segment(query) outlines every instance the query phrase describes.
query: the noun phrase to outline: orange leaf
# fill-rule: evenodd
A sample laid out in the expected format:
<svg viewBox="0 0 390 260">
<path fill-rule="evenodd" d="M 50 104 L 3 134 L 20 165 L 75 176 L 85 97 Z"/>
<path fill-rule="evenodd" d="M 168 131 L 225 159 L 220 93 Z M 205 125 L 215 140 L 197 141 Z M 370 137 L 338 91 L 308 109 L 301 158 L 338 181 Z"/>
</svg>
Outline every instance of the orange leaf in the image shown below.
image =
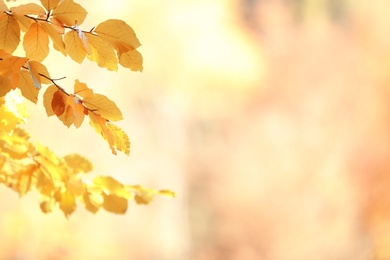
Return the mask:
<svg viewBox="0 0 390 260">
<path fill-rule="evenodd" d="M 70 107 L 72 108 L 71 113 L 70 111 L 68 115 L 68 110 L 67 108 L 67 113 L 66 117 L 72 117 L 72 119 L 76 128 L 80 127 L 84 119 L 84 107 L 80 102 L 80 100 L 76 97 L 72 95 L 69 95 L 67 99 L 68 109 Z"/>
<path fill-rule="evenodd" d="M 63 24 L 59 20 L 55 18 L 51 18 L 50 21 L 50 22 L 53 27 L 58 33 L 63 34 L 65 33 L 65 29 Z"/>
<path fill-rule="evenodd" d="M 45 10 L 51 10 L 55 9 L 60 2 L 62 0 L 40 0 L 41 4 L 47 9 Z"/>
<path fill-rule="evenodd" d="M 21 91 L 22 95 L 27 99 L 34 103 L 36 103 L 38 99 L 39 88 L 35 87 L 34 83 L 31 77 L 29 72 L 24 70 L 22 70 L 19 72 L 20 76 L 20 81 L 19 86 L 18 86 Z"/>
<path fill-rule="evenodd" d="M 46 90 L 43 96 L 44 105 L 46 112 L 49 117 L 56 114 L 54 112 L 51 104 L 53 99 L 54 93 L 59 89 L 54 85 L 50 85 Z"/>
<path fill-rule="evenodd" d="M 65 44 L 63 41 L 62 35 L 54 26 L 54 25 L 47 23 L 42 23 L 41 25 L 44 27 L 53 43 L 53 48 L 65 55 L 67 54 L 65 48 Z"/>
<path fill-rule="evenodd" d="M 86 84 L 78 81 L 79 80 L 75 80 L 74 90 L 74 94 L 75 94 L 81 97 L 85 98 L 91 96 L 95 95 L 94 94 L 92 89 L 88 88 Z"/>
<path fill-rule="evenodd" d="M 47 78 L 51 78 L 47 69 L 42 63 L 35 61 L 29 61 L 28 64 L 29 64 L 30 74 L 31 72 L 33 76 L 31 77 L 36 78 L 36 79 L 39 83 L 48 84 L 53 83 Z M 40 74 L 47 76 L 45 77 L 41 76 Z"/>
<path fill-rule="evenodd" d="M 129 68 L 133 71 L 142 71 L 143 69 L 143 58 L 141 54 L 136 50 L 130 50 L 130 51 L 123 53 L 118 53 L 119 61 L 120 64 L 124 67 Z"/>
<path fill-rule="evenodd" d="M 65 102 L 66 96 L 62 91 L 58 90 L 55 93 L 54 91 L 53 97 L 51 102 L 51 106 L 53 111 L 58 117 L 62 115 L 65 111 L 65 107 L 66 103 Z"/>
<path fill-rule="evenodd" d="M 1 12 L 8 11 L 9 11 L 8 7 L 6 5 L 3 0 L 0 0 L 0 10 Z"/>
<path fill-rule="evenodd" d="M 46 58 L 49 52 L 49 46 L 48 48 L 49 41 L 49 37 L 47 32 L 38 22 L 31 24 L 30 28 L 26 33 L 24 36 L 23 46 L 26 53 L 26 56 L 33 60 L 42 61 Z"/>
<path fill-rule="evenodd" d="M 94 61 L 98 64 L 99 67 L 107 68 L 109 70 L 117 71 L 118 68 L 117 63 L 118 65 L 118 60 L 116 56 L 115 52 L 112 46 L 106 42 L 101 38 L 95 35 L 91 34 L 86 34 L 90 47 L 92 53 L 86 56 L 91 60 Z"/>
<path fill-rule="evenodd" d="M 29 15 L 37 15 L 37 16 L 41 15 L 45 15 L 46 13 L 45 9 L 43 8 L 39 5 L 33 3 L 29 3 L 27 4 L 23 4 L 16 7 L 11 8 L 11 12 L 12 10 L 16 15 L 20 16 Z"/>
<path fill-rule="evenodd" d="M 127 210 L 128 206 L 128 200 L 122 197 L 112 194 L 107 194 L 103 193 L 104 202 L 103 204 L 103 208 L 108 211 L 114 213 L 120 214 L 124 214 Z"/>
<path fill-rule="evenodd" d="M 113 101 L 112 101 L 105 96 L 100 94 L 94 94 L 93 96 L 89 96 L 83 99 L 83 104 L 89 109 L 102 116 L 102 117 L 111 121 L 118 121 L 123 119 L 122 113 L 121 112 Z"/>
<path fill-rule="evenodd" d="M 67 32 L 64 37 L 65 47 L 66 51 L 73 60 L 79 63 L 81 63 L 84 59 L 86 55 L 86 51 L 82 41 L 81 40 L 76 32 L 72 30 L 72 31 Z"/>
<path fill-rule="evenodd" d="M 20 75 L 19 72 L 21 68 L 26 62 L 26 58 L 22 58 L 14 56 L 10 56 L 2 60 L 0 60 L 0 96 L 3 96 L 11 90 L 16 88 L 18 86 L 19 82 Z"/>
<path fill-rule="evenodd" d="M 94 32 L 100 37 L 104 40 L 108 42 L 120 53 L 135 49 L 139 47 L 140 43 L 136 36 L 134 30 L 127 24 L 123 21 L 114 19 L 111 19 L 101 23 L 95 28 Z"/>
<path fill-rule="evenodd" d="M 20 29 L 19 25 L 17 21 L 13 16 L 5 14 L 6 13 L 0 13 L 0 48 L 9 53 L 13 53 L 19 44 L 20 40 Z"/>
<path fill-rule="evenodd" d="M 70 192 L 66 191 L 62 193 L 61 194 L 61 198 L 59 204 L 60 209 L 64 212 L 65 216 L 69 216 L 76 208 L 76 203 L 75 198 Z"/>
<path fill-rule="evenodd" d="M 64 24 L 70 26 L 74 26 L 77 22 L 79 25 L 83 23 L 87 14 L 87 11 L 80 5 L 76 3 L 71 0 L 63 0 L 53 11 L 53 17 L 57 19 L 63 23 Z"/>
</svg>

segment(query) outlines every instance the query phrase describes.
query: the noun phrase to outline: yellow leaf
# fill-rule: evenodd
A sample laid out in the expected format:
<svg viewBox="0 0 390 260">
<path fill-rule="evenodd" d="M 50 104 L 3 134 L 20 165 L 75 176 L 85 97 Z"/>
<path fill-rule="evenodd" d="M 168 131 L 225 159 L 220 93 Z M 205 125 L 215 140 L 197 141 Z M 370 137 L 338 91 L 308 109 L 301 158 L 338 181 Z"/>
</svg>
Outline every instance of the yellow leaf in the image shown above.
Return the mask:
<svg viewBox="0 0 390 260">
<path fill-rule="evenodd" d="M 89 96 L 83 99 L 82 101 L 85 106 L 89 109 L 96 113 L 101 115 L 104 118 L 111 121 L 118 121 L 123 119 L 122 113 L 121 112 L 113 101 L 112 101 L 105 96 L 100 94 L 94 94 L 93 96 Z"/>
<path fill-rule="evenodd" d="M 67 32 L 64 37 L 65 48 L 67 53 L 73 60 L 79 63 L 82 63 L 86 55 L 86 51 L 84 46 L 81 40 L 78 36 L 77 32 L 76 32 L 72 30 L 72 31 Z"/>
<path fill-rule="evenodd" d="M 41 4 L 47 9 L 45 10 L 51 10 L 55 9 L 60 2 L 62 0 L 40 0 Z"/>
<path fill-rule="evenodd" d="M 113 194 L 119 197 L 122 197 L 128 199 L 131 195 L 129 191 L 125 188 L 125 186 L 113 178 L 109 176 L 97 176 L 93 181 L 94 185 L 100 188 L 104 193 L 109 194 Z"/>
<path fill-rule="evenodd" d="M 111 124 L 107 124 L 107 127 L 113 136 L 115 149 L 122 152 L 126 154 L 127 155 L 129 155 L 130 151 L 130 140 L 128 136 L 122 129 L 115 125 Z"/>
<path fill-rule="evenodd" d="M 120 214 L 124 214 L 127 210 L 128 206 L 128 202 L 127 199 L 111 194 L 107 194 L 103 193 L 104 202 L 103 204 L 103 208 L 108 211 L 113 213 Z"/>
<path fill-rule="evenodd" d="M 65 216 L 69 216 L 76 208 L 76 203 L 75 198 L 70 192 L 66 191 L 62 193 L 61 194 L 61 198 L 59 204 L 60 209 L 64 212 Z"/>
<path fill-rule="evenodd" d="M 45 199 L 41 199 L 40 206 L 41 210 L 43 213 L 47 213 L 52 212 L 53 208 L 54 210 L 55 204 L 55 200 L 53 198 L 49 198 L 45 197 Z"/>
<path fill-rule="evenodd" d="M 107 141 L 112 152 L 112 153 L 116 155 L 116 151 L 114 147 L 114 138 L 112 134 L 107 127 L 107 121 L 98 114 L 92 113 L 94 112 L 90 112 L 88 113 L 90 120 L 90 125 L 94 128 L 96 132 L 102 136 Z"/>
<path fill-rule="evenodd" d="M 75 80 L 74 90 L 74 94 L 75 94 L 81 97 L 85 98 L 91 96 L 95 95 L 94 94 L 92 89 L 88 88 L 86 84 L 78 81 L 79 80 Z"/>
<path fill-rule="evenodd" d="M 60 33 L 54 28 L 52 24 L 46 23 L 44 23 L 40 24 L 44 27 L 53 43 L 53 45 L 54 49 L 60 52 L 64 55 L 66 56 L 67 53 L 65 47 L 65 43 L 63 42 L 63 38 L 61 33 Z"/>
<path fill-rule="evenodd" d="M 120 53 L 135 49 L 139 47 L 140 43 L 136 36 L 134 30 L 127 24 L 123 21 L 115 19 L 111 19 L 101 23 L 95 28 L 94 32 L 100 37 L 104 40 L 108 42 Z"/>
<path fill-rule="evenodd" d="M 74 196 L 79 196 L 83 195 L 84 191 L 85 191 L 84 186 L 81 180 L 78 176 L 74 175 L 73 176 L 72 175 L 67 183 L 66 181 L 66 188 L 68 192 Z"/>
<path fill-rule="evenodd" d="M 53 99 L 54 93 L 59 89 L 54 85 L 50 85 L 46 90 L 43 96 L 44 104 L 45 109 L 47 114 L 49 117 L 55 114 L 51 105 Z"/>
<path fill-rule="evenodd" d="M 87 14 L 87 11 L 80 5 L 76 3 L 71 0 L 64 0 L 54 9 L 52 14 L 54 18 L 58 19 L 60 21 L 64 24 L 69 26 L 73 26 L 77 23 L 79 25 L 83 23 Z"/>
<path fill-rule="evenodd" d="M 84 157 L 80 155 L 76 154 L 72 154 L 65 156 L 64 159 L 68 166 L 73 169 L 74 174 L 83 173 L 87 173 L 93 170 L 93 166 L 91 162 Z"/>
<path fill-rule="evenodd" d="M 91 60 L 94 61 L 98 64 L 99 67 L 107 68 L 109 70 L 117 71 L 118 67 L 117 64 L 119 63 L 114 50 L 113 47 L 99 37 L 95 35 L 91 34 L 86 34 L 90 47 L 92 53 L 86 56 Z"/>
<path fill-rule="evenodd" d="M 143 69 L 143 58 L 141 54 L 136 50 L 130 50 L 130 51 L 123 53 L 118 53 L 119 61 L 120 64 L 124 67 L 129 68 L 133 71 L 142 71 Z"/>
<path fill-rule="evenodd" d="M 39 89 L 35 86 L 33 81 L 28 71 L 20 71 L 20 79 L 19 86 L 18 86 L 21 91 L 22 95 L 27 99 L 34 103 L 36 103 L 38 99 L 38 97 Z"/>
<path fill-rule="evenodd" d="M 18 23 L 16 19 L 12 15 L 8 15 L 4 13 L 0 13 L 0 48 L 9 53 L 13 53 L 19 44 L 20 40 L 20 28 Z"/>
<path fill-rule="evenodd" d="M 50 77 L 49 73 L 47 69 L 42 63 L 35 61 L 29 61 L 29 68 L 33 78 L 35 78 L 39 83 L 48 84 L 52 83 L 53 82 L 49 79 Z M 43 75 L 47 77 L 45 77 L 41 76 Z"/>
<path fill-rule="evenodd" d="M 27 4 L 23 4 L 16 7 L 11 8 L 11 11 L 15 13 L 15 14 L 19 16 L 30 15 L 37 15 L 37 16 L 41 15 L 45 15 L 46 13 L 45 9 L 43 8 L 39 5 L 33 3 L 29 3 Z"/>
<path fill-rule="evenodd" d="M 39 61 L 43 61 L 47 56 L 49 52 L 49 46 L 48 48 L 49 41 L 49 37 L 47 32 L 38 22 L 31 24 L 30 28 L 26 33 L 24 36 L 23 46 L 27 57 L 33 60 Z"/>
</svg>

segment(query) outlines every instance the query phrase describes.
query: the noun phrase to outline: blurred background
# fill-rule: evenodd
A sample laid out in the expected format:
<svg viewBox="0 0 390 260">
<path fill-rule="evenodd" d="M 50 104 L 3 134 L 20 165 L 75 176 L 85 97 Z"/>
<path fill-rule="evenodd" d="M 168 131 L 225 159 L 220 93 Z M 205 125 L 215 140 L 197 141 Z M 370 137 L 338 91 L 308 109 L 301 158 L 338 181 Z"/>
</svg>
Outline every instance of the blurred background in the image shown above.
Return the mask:
<svg viewBox="0 0 390 260">
<path fill-rule="evenodd" d="M 77 1 L 90 12 L 82 28 L 87 30 L 109 18 L 122 19 L 132 26 L 143 46 L 138 49 L 144 56 L 144 72 L 136 73 L 120 68 L 118 72 L 109 72 L 86 60 L 80 65 L 54 52 L 45 62 L 53 78 L 67 77 L 60 85 L 71 92 L 75 78 L 115 101 L 126 118 L 118 124 L 132 139 L 131 156 L 112 155 L 106 144 L 86 122 L 80 129 L 67 128 L 56 118 L 48 118 L 41 103 L 29 106 L 31 117 L 27 126 L 34 140 L 47 145 L 59 155 L 77 152 L 89 158 L 95 166 L 93 175 L 110 175 L 124 183 L 139 184 L 158 189 L 166 188 L 177 192 L 177 198 L 157 198 L 150 206 L 137 206 L 132 202 L 126 215 L 116 215 L 100 211 L 95 216 L 80 206 L 67 220 L 60 211 L 45 215 L 40 211 L 37 194 L 33 192 L 20 199 L 16 193 L 4 187 L 0 187 L 0 259 L 99 259 L 196 260 L 221 259 L 244 260 L 347 259 L 390 259 L 390 2 L 383 0 L 372 1 L 356 0 L 176 0 L 168 1 L 148 0 Z M 31 2 L 26 0 L 18 0 L 14 4 Z"/>
</svg>

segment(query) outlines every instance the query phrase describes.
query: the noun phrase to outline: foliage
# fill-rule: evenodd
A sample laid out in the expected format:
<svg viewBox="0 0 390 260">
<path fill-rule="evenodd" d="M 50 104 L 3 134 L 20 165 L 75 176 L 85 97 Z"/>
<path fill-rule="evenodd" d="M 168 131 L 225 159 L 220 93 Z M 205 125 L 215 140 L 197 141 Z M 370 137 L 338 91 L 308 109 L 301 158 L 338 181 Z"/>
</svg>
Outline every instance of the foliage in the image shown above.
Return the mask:
<svg viewBox="0 0 390 260">
<path fill-rule="evenodd" d="M 84 83 L 75 80 L 73 93 L 69 93 L 57 83 L 60 79 L 51 78 L 48 69 L 42 63 L 49 54 L 49 42 L 51 41 L 55 50 L 79 63 L 83 62 L 86 57 L 102 68 L 116 71 L 120 65 L 133 71 L 142 71 L 142 56 L 136 49 L 141 45 L 132 28 L 121 20 L 113 19 L 105 21 L 88 31 L 82 30 L 80 26 L 87 16 L 87 11 L 80 5 L 71 0 L 40 0 L 41 5 L 30 3 L 10 8 L 0 0 L 0 150 L 0 182 L 16 191 L 22 196 L 31 190 L 37 190 L 40 195 L 40 208 L 45 213 L 52 211 L 57 204 L 67 217 L 75 210 L 77 201 L 84 203 L 86 209 L 94 213 L 101 207 L 110 212 L 117 213 L 126 213 L 129 199 L 134 199 L 137 204 L 147 204 L 158 194 L 173 196 L 172 192 L 165 190 L 158 191 L 137 185 L 125 185 L 108 176 L 100 176 L 89 182 L 82 177 L 93 169 L 92 164 L 85 158 L 75 153 L 61 158 L 41 144 L 34 144 L 29 141 L 29 133 L 20 126 L 27 121 L 27 111 L 22 102 L 23 98 L 37 104 L 39 92 L 43 89 L 42 85 L 47 85 L 43 95 L 43 103 L 48 116 L 56 116 L 66 126 L 80 127 L 86 117 L 88 117 L 90 126 L 106 140 L 113 154 L 120 152 L 130 155 L 130 140 L 126 133 L 112 122 L 123 119 L 121 112 L 114 102 L 104 95 L 96 93 Z M 26 56 L 20 57 L 12 55 L 21 42 Z M 20 89 L 21 96 L 15 90 Z"/>
</svg>

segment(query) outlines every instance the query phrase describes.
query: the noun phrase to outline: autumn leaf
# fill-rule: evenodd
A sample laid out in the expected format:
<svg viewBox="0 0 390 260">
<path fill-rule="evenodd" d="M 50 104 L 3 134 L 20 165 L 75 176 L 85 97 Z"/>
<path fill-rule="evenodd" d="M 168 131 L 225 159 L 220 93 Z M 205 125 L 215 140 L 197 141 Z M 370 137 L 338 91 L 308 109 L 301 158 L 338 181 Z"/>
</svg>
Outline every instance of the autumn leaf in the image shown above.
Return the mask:
<svg viewBox="0 0 390 260">
<path fill-rule="evenodd" d="M 86 84 L 79 81 L 80 80 L 75 80 L 74 89 L 74 94 L 78 95 L 79 96 L 84 98 L 89 97 L 94 95 L 94 94 L 92 89 L 88 88 Z"/>
<path fill-rule="evenodd" d="M 11 15 L 8 15 L 4 13 L 0 13 L 0 48 L 9 53 L 13 53 L 19 44 L 20 40 L 20 28 L 18 23 L 15 17 Z"/>
<path fill-rule="evenodd" d="M 60 2 L 62 0 L 40 0 L 41 4 L 45 7 L 45 9 L 49 11 L 50 10 L 51 10 L 55 9 Z"/>
<path fill-rule="evenodd" d="M 0 0 L 0 10 L 1 12 L 8 11 L 9 11 L 8 7 L 6 5 L 3 0 Z"/>
<path fill-rule="evenodd" d="M 46 67 L 42 63 L 35 61 L 28 61 L 28 68 L 30 71 L 31 77 L 33 78 L 35 86 L 38 88 L 42 87 L 41 86 L 41 83 L 45 84 L 49 84 L 53 82 L 50 79 L 50 75 Z"/>
<path fill-rule="evenodd" d="M 87 11 L 80 5 L 76 3 L 71 0 L 63 0 L 58 5 L 53 11 L 52 16 L 62 22 L 64 24 L 70 26 L 74 26 L 77 22 L 79 25 L 83 23 L 86 17 L 87 13 Z"/>
<path fill-rule="evenodd" d="M 122 197 L 112 194 L 107 194 L 103 193 L 104 202 L 103 204 L 103 208 L 108 211 L 114 213 L 119 214 L 123 214 L 127 211 L 128 205 L 128 200 Z"/>
<path fill-rule="evenodd" d="M 117 51 L 121 53 L 138 48 L 140 44 L 133 29 L 127 24 L 123 20 L 111 19 L 101 23 L 95 28 L 94 32 L 100 37 L 104 40 L 110 43 Z"/>
<path fill-rule="evenodd" d="M 79 99 L 73 95 L 69 95 L 67 99 L 67 105 L 68 105 L 65 118 L 71 117 L 71 119 L 73 122 L 76 128 L 80 127 L 84 119 L 84 106 L 81 104 Z"/>
<path fill-rule="evenodd" d="M 90 110 L 91 110 L 95 113 L 99 114 L 104 118 L 111 121 L 118 121 L 123 119 L 122 113 L 121 112 L 114 102 L 109 99 L 105 96 L 100 94 L 94 94 L 93 96 L 89 96 L 83 99 L 82 101 L 85 106 Z"/>
<path fill-rule="evenodd" d="M 66 56 L 67 54 L 65 47 L 65 43 L 64 43 L 62 35 L 54 26 L 54 25 L 47 23 L 42 23 L 41 25 L 44 27 L 53 43 L 53 48 L 61 53 Z M 62 29 L 64 28 L 62 27 L 61 27 Z"/>
<path fill-rule="evenodd" d="M 31 74 L 27 71 L 22 70 L 19 72 L 20 76 L 20 80 L 18 88 L 20 89 L 23 96 L 27 99 L 34 103 L 37 103 L 39 90 L 34 84 L 34 82 L 30 75 Z"/>
<path fill-rule="evenodd" d="M 67 53 L 73 60 L 79 63 L 82 63 L 86 55 L 86 51 L 83 43 L 76 32 L 74 31 L 70 31 L 66 33 L 64 37 L 65 49 Z"/>
<path fill-rule="evenodd" d="M 86 34 L 91 51 L 91 54 L 86 56 L 92 61 L 95 61 L 98 65 L 100 67 L 106 68 L 109 70 L 117 71 L 118 67 L 118 60 L 114 51 L 113 47 L 99 37 L 95 35 L 91 34 Z"/>
<path fill-rule="evenodd" d="M 118 53 L 119 63 L 124 67 L 129 68 L 133 71 L 142 71 L 143 69 L 143 58 L 141 54 L 136 50 L 130 50 L 130 51 L 123 53 Z"/>
<path fill-rule="evenodd" d="M 62 193 L 61 194 L 61 198 L 59 204 L 60 209 L 64 212 L 65 216 L 69 216 L 72 212 L 73 213 L 76 208 L 76 202 L 75 198 L 70 192 L 66 191 Z"/>
<path fill-rule="evenodd" d="M 19 84 L 20 77 L 19 72 L 20 68 L 26 63 L 26 58 L 22 58 L 14 56 L 10 56 L 2 60 L 0 60 L 0 96 L 4 96 L 6 94 L 11 90 L 15 89 Z"/>
<path fill-rule="evenodd" d="M 111 194 L 115 195 L 119 197 L 122 197 L 127 199 L 131 197 L 131 193 L 125 188 L 125 186 L 113 178 L 109 176 L 97 176 L 93 181 L 94 185 L 95 185 L 101 188 L 103 192 L 107 194 Z"/>
<path fill-rule="evenodd" d="M 45 109 L 48 117 L 49 117 L 56 114 L 55 113 L 52 107 L 52 102 L 54 94 L 58 89 L 55 85 L 50 85 L 46 90 L 43 96 L 44 104 Z"/>
<path fill-rule="evenodd" d="M 15 14 L 19 16 L 30 15 L 34 15 L 38 16 L 41 15 L 45 15 L 46 13 L 45 9 L 40 6 L 40 5 L 32 3 L 27 3 L 29 4 L 24 4 L 11 8 L 11 11 L 15 13 Z"/>
<path fill-rule="evenodd" d="M 54 92 L 51 103 L 51 106 L 54 113 L 57 117 L 61 116 L 65 111 L 66 103 L 67 96 L 61 91 L 60 90 L 56 90 L 58 91 Z"/>
<path fill-rule="evenodd" d="M 114 141 L 114 145 L 116 148 L 116 150 L 120 151 L 128 155 L 130 154 L 130 140 L 128 136 L 122 129 L 117 126 L 113 124 L 107 124 L 107 127 L 111 133 L 113 137 Z"/>
<path fill-rule="evenodd" d="M 30 29 L 25 33 L 23 42 L 23 46 L 26 53 L 26 56 L 33 60 L 39 61 L 39 62 L 44 60 L 47 56 L 49 52 L 49 37 L 47 32 L 38 22 L 34 22 L 36 23 L 31 24 Z"/>
<path fill-rule="evenodd" d="M 92 171 L 93 167 L 92 163 L 84 157 L 80 155 L 76 154 L 71 154 L 66 156 L 65 155 L 64 159 L 68 166 L 72 169 L 74 174 L 79 173 L 87 173 L 91 171 Z"/>
</svg>

